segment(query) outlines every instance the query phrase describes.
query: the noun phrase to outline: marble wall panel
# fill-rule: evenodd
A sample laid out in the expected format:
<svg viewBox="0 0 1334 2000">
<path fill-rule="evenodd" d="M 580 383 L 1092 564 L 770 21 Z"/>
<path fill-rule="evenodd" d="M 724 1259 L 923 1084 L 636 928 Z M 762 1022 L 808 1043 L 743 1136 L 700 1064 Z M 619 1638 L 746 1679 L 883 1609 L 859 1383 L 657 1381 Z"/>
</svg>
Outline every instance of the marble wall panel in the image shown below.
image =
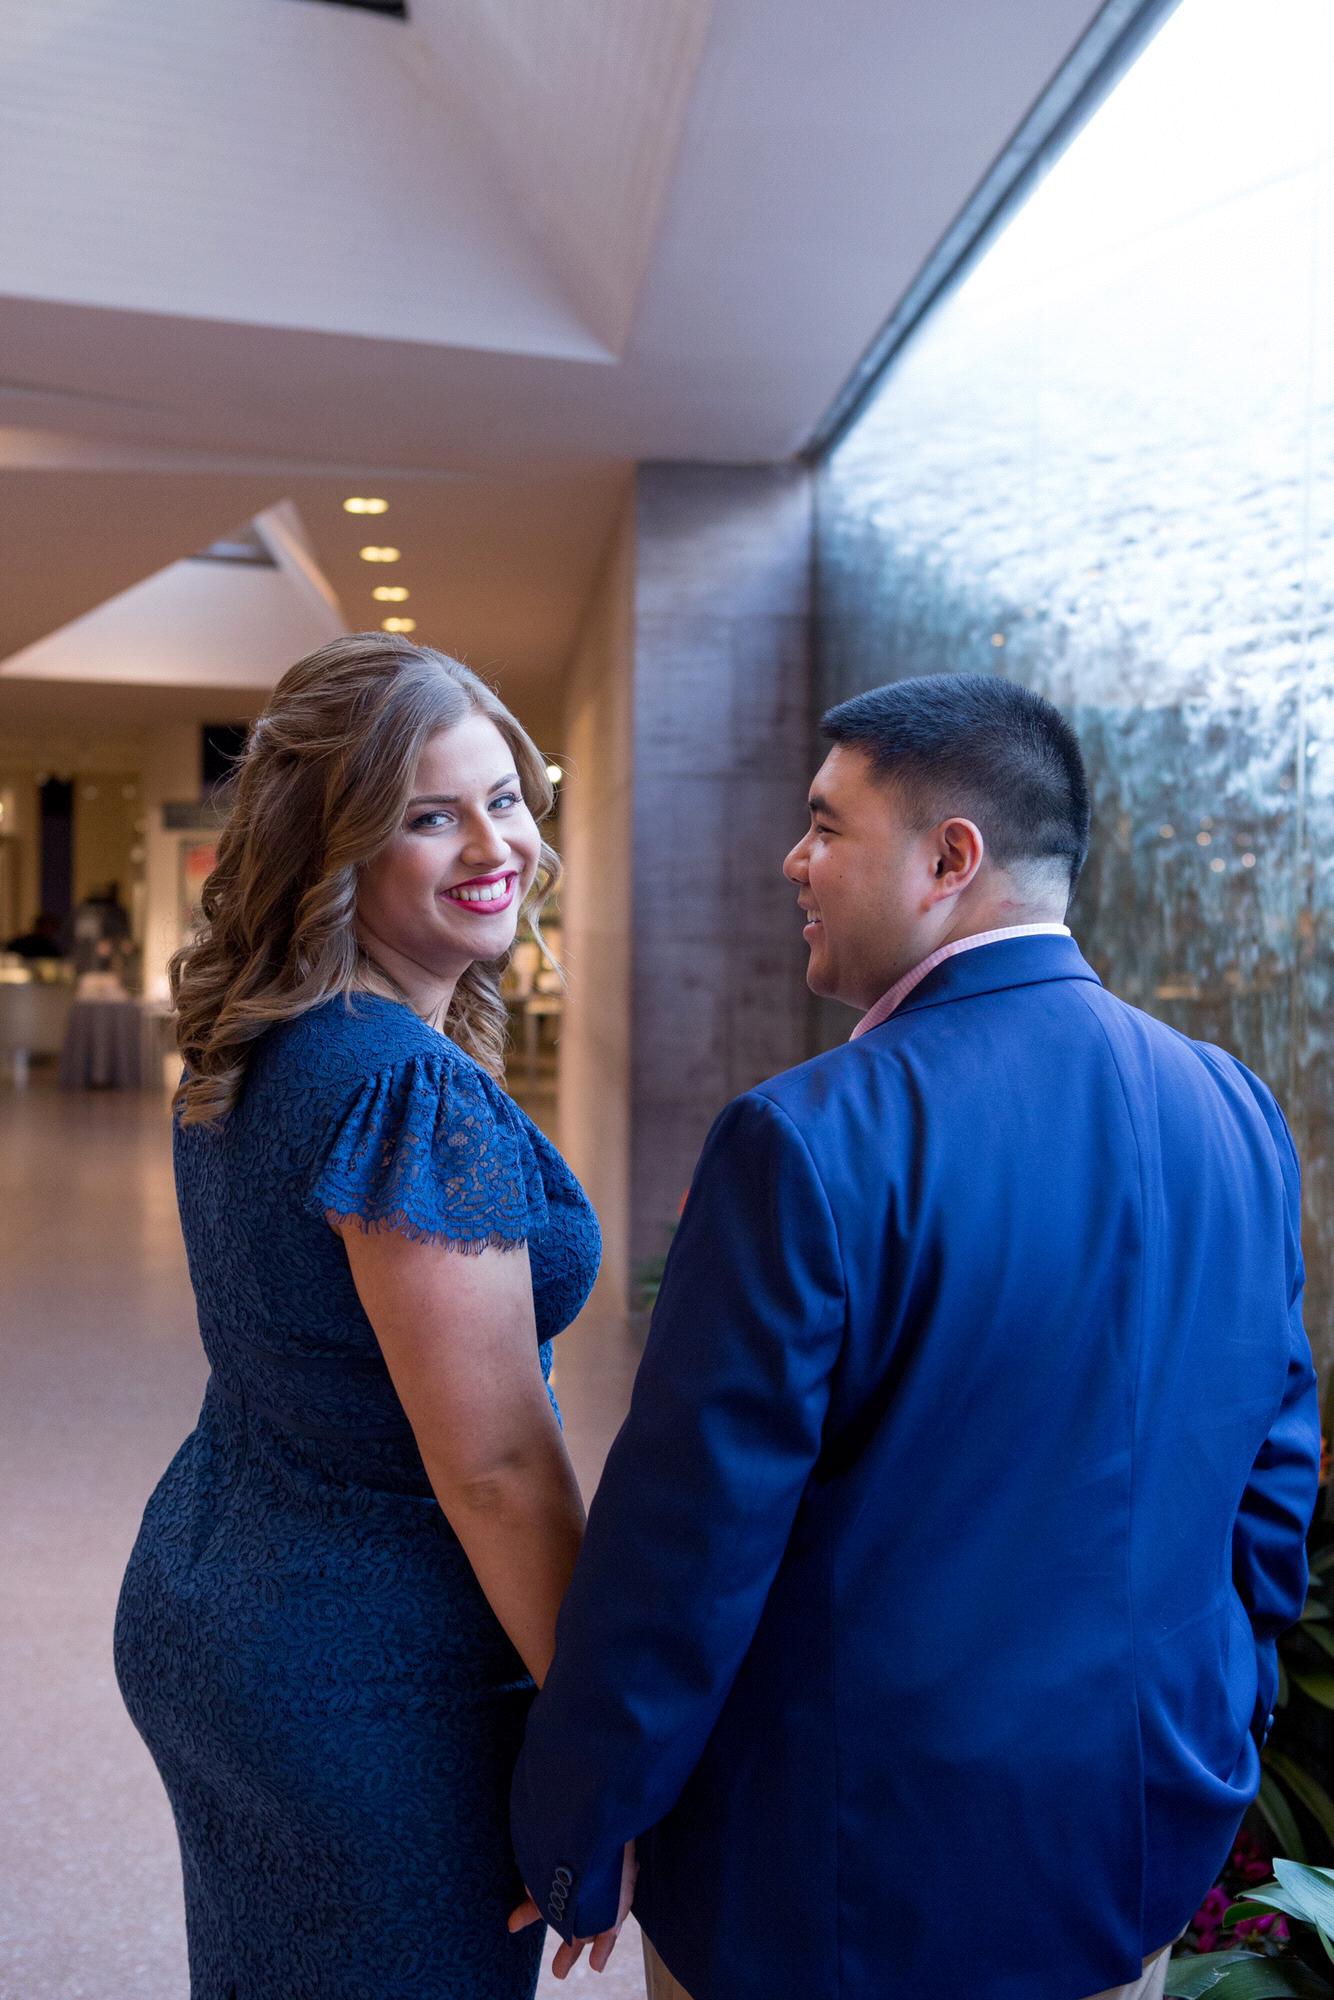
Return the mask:
<svg viewBox="0 0 1334 2000">
<path fill-rule="evenodd" d="M 1094 847 L 1071 921 L 1101 975 L 1126 998 L 1238 1054 L 1277 1090 L 1305 1165 L 1309 1329 L 1327 1381 L 1334 1361 L 1334 1070 L 1331 1066 L 1334 882 L 1334 143 L 1301 54 L 1297 10 L 1281 7 L 1257 37 L 1242 8 L 1214 13 L 1188 0 L 1164 30 L 1165 63 L 1208 15 L 1210 37 L 1191 92 L 1175 93 L 1170 131 L 1137 110 L 1135 69 L 1012 224 L 916 333 L 819 475 L 816 512 L 816 692 L 819 707 L 882 681 L 933 671 L 998 671 L 1040 689 L 1066 708 L 1084 740 L 1095 796 Z M 1277 108 L 1239 127 L 1223 78 L 1246 76 L 1246 102 Z"/>
</svg>

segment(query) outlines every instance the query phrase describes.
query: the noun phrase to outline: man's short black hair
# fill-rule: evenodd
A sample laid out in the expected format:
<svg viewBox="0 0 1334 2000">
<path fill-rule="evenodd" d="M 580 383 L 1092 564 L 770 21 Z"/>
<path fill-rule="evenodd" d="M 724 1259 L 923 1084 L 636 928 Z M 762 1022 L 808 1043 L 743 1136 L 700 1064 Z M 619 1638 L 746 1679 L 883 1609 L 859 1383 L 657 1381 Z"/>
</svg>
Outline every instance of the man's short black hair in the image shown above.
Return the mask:
<svg viewBox="0 0 1334 2000">
<path fill-rule="evenodd" d="M 915 824 L 925 829 L 957 813 L 973 821 L 982 833 L 989 856 L 1003 870 L 1025 863 L 1066 864 L 1072 893 L 1088 851 L 1091 805 L 1083 758 L 1075 733 L 1056 707 L 1037 693 L 999 676 L 961 673 L 908 678 L 867 691 L 827 711 L 820 728 L 834 743 L 862 750 L 881 774 L 898 788 Z"/>
</svg>

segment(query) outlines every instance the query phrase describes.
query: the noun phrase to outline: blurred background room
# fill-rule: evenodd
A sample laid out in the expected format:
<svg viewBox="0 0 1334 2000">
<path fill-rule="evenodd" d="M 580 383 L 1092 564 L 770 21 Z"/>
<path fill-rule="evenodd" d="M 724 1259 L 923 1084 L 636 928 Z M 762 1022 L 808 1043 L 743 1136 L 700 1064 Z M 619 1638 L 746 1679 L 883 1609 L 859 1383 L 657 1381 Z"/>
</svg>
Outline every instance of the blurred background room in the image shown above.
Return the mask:
<svg viewBox="0 0 1334 2000">
<path fill-rule="evenodd" d="M 351 629 L 410 632 L 492 679 L 548 757 L 565 879 L 549 935 L 564 981 L 525 937 L 509 972 L 512 1091 L 563 1148 L 601 1215 L 606 1264 L 591 1306 L 559 1347 L 558 1390 L 588 1493 L 625 1407 L 648 1298 L 703 1136 L 726 1099 L 846 1034 L 852 1018 L 811 1002 L 784 853 L 800 833 L 822 709 L 856 690 L 915 672 L 996 671 L 1042 689 L 1075 720 L 1096 782 L 1093 858 L 1070 919 L 1087 955 L 1122 996 L 1241 1055 L 1285 1103 L 1306 1168 L 1309 1331 L 1326 1383 L 1334 1353 L 1330 932 L 1334 841 L 1334 14 L 1326 0 L 873 0 L 545 0 L 10 0 L 0 13 L 0 1495 L 7 1561 L 0 1682 L 16 1777 L 0 1830 L 0 1993 L 13 2000 L 177 2000 L 187 1990 L 178 1864 L 167 1799 L 116 1694 L 109 1647 L 116 1589 L 147 1493 L 196 1414 L 205 1375 L 171 1184 L 169 956 L 190 933 L 213 856 L 226 778 L 269 689 L 297 657 Z M 600 1987 L 614 2000 L 643 1994 L 638 1948 L 627 1940 Z"/>
</svg>

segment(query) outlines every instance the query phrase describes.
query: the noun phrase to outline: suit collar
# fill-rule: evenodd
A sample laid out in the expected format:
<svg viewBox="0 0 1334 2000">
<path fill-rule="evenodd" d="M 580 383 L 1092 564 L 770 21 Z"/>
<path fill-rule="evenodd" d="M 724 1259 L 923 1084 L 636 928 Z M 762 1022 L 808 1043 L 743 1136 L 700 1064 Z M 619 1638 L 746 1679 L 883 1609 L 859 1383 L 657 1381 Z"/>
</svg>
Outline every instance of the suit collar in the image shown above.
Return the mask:
<svg viewBox="0 0 1334 2000">
<path fill-rule="evenodd" d="M 1064 979 L 1075 979 L 1101 984 L 1096 972 L 1089 966 L 1073 938 L 1044 936 L 1003 940 L 954 956 L 935 968 L 907 995 L 889 1019 L 868 1033 L 878 1034 L 913 1012 L 994 991 Z"/>
</svg>

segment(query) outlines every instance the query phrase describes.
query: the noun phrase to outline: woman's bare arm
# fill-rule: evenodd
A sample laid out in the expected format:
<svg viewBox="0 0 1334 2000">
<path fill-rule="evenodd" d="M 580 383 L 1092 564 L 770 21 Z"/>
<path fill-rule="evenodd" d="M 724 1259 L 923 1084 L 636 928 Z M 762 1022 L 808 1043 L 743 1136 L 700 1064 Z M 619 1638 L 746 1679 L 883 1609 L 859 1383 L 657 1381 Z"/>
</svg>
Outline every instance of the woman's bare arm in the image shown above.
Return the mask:
<svg viewBox="0 0 1334 2000">
<path fill-rule="evenodd" d="M 458 1537 L 492 1608 L 537 1683 L 543 1682 L 554 1650 L 555 1622 L 582 1540 L 585 1511 L 542 1376 L 533 1308 L 529 1258 L 525 1247 L 467 1253 L 386 1230 L 362 1230 L 354 1220 L 339 1226 L 357 1291 L 373 1327 L 441 1507 Z"/>
</svg>

